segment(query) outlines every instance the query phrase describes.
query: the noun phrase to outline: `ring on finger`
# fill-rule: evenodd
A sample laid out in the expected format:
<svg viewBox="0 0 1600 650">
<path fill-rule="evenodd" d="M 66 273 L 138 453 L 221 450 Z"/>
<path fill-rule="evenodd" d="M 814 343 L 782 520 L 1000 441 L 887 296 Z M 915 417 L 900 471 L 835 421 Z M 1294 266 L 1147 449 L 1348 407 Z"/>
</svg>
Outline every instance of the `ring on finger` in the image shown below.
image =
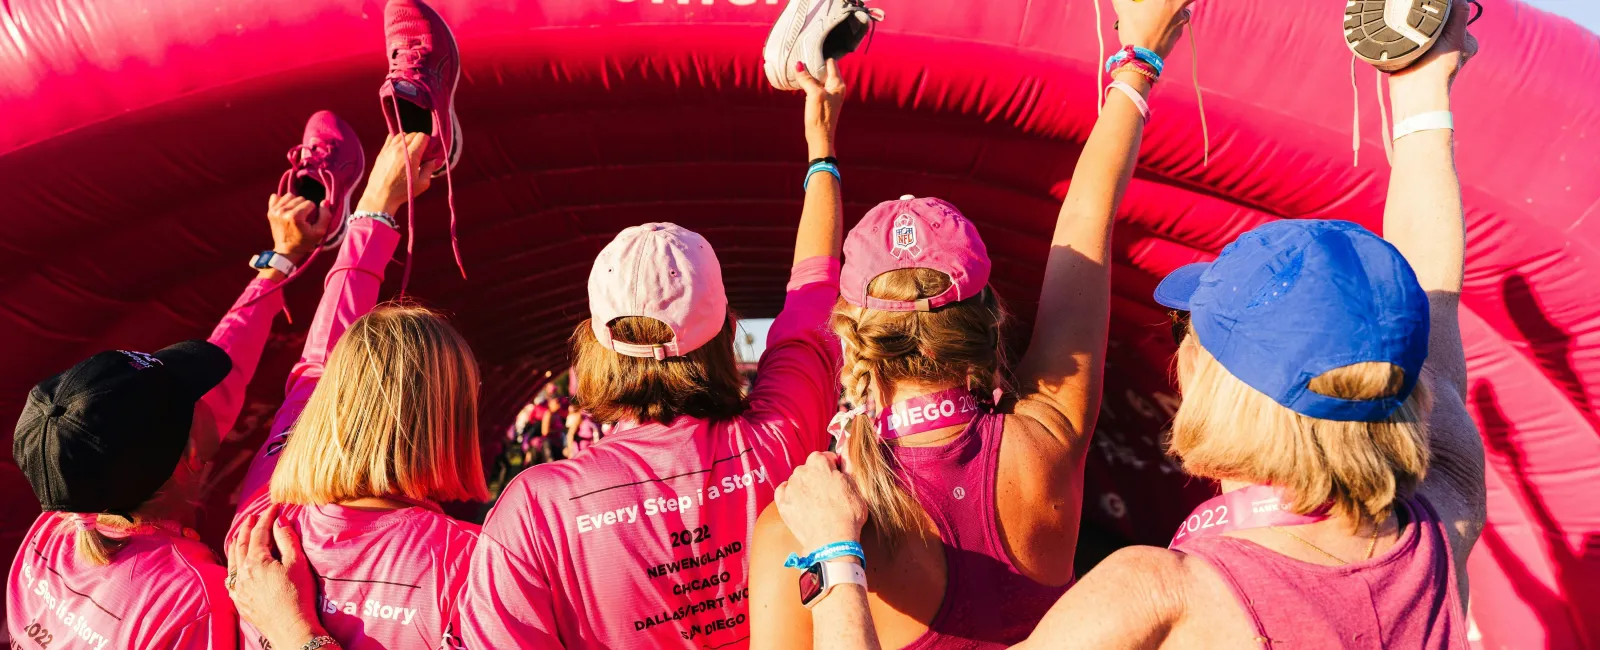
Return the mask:
<svg viewBox="0 0 1600 650">
<path fill-rule="evenodd" d="M 225 580 L 225 588 L 229 591 L 234 590 L 237 578 L 237 570 L 230 570 Z"/>
</svg>

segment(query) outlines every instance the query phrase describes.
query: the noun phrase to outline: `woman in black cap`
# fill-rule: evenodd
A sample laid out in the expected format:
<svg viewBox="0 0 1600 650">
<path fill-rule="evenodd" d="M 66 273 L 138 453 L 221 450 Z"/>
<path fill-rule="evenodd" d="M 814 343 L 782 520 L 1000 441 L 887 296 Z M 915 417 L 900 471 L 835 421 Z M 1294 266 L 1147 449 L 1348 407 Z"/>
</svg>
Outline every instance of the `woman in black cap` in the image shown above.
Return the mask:
<svg viewBox="0 0 1600 650">
<path fill-rule="evenodd" d="M 329 208 L 289 194 L 269 198 L 268 216 L 275 245 L 251 262 L 259 272 L 207 340 L 185 341 L 151 354 L 118 350 L 101 352 L 34 386 L 15 430 L 13 455 L 45 510 L 27 533 L 10 570 L 6 602 L 7 624 L 13 647 L 114 649 L 155 648 L 235 648 L 238 630 L 234 608 L 223 587 L 225 569 L 192 530 L 201 468 L 233 427 L 283 297 L 277 286 L 319 246 L 329 221 Z"/>
</svg>

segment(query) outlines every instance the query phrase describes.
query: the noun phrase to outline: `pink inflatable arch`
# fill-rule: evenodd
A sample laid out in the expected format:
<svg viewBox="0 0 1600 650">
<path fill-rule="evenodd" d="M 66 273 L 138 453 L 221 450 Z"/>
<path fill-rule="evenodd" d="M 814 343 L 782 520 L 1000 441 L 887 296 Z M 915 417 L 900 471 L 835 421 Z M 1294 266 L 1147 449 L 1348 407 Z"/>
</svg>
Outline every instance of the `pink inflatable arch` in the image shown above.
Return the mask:
<svg viewBox="0 0 1600 650">
<path fill-rule="evenodd" d="M 12 0 L 0 3 L 0 398 L 0 419 L 14 418 L 28 386 L 90 352 L 111 347 L 147 348 L 204 334 L 250 275 L 242 261 L 269 241 L 261 209 L 308 114 L 327 107 L 352 121 L 372 152 L 385 130 L 374 91 L 384 71 L 379 0 Z M 454 186 L 469 281 L 451 263 L 443 191 L 420 202 L 413 295 L 455 313 L 486 369 L 486 422 L 502 426 L 548 370 L 564 366 L 565 339 L 585 312 L 584 277 L 596 251 L 623 225 L 669 219 L 703 232 L 719 250 L 733 303 L 746 316 L 770 316 L 778 306 L 800 198 L 800 99 L 768 90 L 760 74 L 760 45 L 778 11 L 777 0 L 435 0 L 460 40 L 467 72 L 458 96 L 467 149 Z M 1457 84 L 1460 160 L 1469 214 L 1469 272 L 1463 315 L 1473 375 L 1469 400 L 1489 448 L 1490 526 L 1472 560 L 1475 620 L 1486 646 L 1572 648 L 1600 641 L 1600 420 L 1600 108 L 1600 38 L 1512 0 L 1486 0 L 1487 18 L 1476 27 L 1486 51 Z M 1116 289 L 1106 405 L 1092 451 L 1085 556 L 1098 544 L 1161 543 L 1207 486 L 1186 478 L 1160 455 L 1161 432 L 1176 399 L 1168 378 L 1171 339 L 1149 292 L 1161 274 L 1209 256 L 1242 231 L 1271 218 L 1342 218 L 1377 227 L 1387 178 L 1371 71 L 1360 74 L 1362 154 L 1352 166 L 1352 82 L 1337 2 L 1211 1 L 1200 3 L 1196 24 L 1212 158 L 1206 166 L 1188 51 L 1175 55 L 1116 234 Z M 881 0 L 888 16 L 867 52 L 846 60 L 852 89 L 840 136 L 849 214 L 905 193 L 949 198 L 978 223 L 997 262 L 994 283 L 1024 320 L 1031 316 L 1054 213 L 1096 111 L 1096 16 L 1090 0 Z M 280 323 L 244 418 L 214 469 L 206 527 L 213 536 L 231 514 L 231 491 L 281 394 L 280 384 L 309 317 L 315 281 L 289 288 L 295 324 Z M 0 473 L 5 558 L 35 513 L 27 486 L 10 463 Z"/>
</svg>

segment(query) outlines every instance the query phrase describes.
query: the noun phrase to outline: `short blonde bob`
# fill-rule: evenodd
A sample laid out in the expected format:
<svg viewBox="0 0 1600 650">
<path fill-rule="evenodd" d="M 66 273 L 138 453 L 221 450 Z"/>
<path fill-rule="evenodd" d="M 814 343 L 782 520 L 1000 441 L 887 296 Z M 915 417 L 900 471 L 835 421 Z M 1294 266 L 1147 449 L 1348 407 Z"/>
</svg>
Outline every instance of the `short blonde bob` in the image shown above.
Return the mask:
<svg viewBox="0 0 1600 650">
<path fill-rule="evenodd" d="M 1388 517 L 1396 500 L 1408 497 L 1422 480 L 1430 462 L 1424 417 L 1431 405 L 1426 382 L 1418 381 L 1412 394 L 1388 419 L 1378 422 L 1348 422 L 1319 419 L 1295 413 L 1232 375 L 1202 346 L 1191 328 L 1179 346 L 1176 372 L 1183 399 L 1175 416 L 1169 451 L 1181 459 L 1184 469 L 1194 476 L 1277 486 L 1286 490 L 1292 512 L 1306 515 L 1330 504 L 1332 513 L 1360 521 L 1363 515 L 1381 521 Z M 1374 399 L 1397 394 L 1404 382 L 1404 371 L 1390 363 L 1366 362 L 1334 369 L 1310 381 L 1308 389 L 1327 396 L 1353 400 Z"/>
<path fill-rule="evenodd" d="M 296 424 L 270 483 L 273 501 L 301 505 L 325 505 L 372 497 L 397 497 L 435 501 L 487 501 L 489 496 L 479 451 L 477 409 L 480 381 L 476 361 L 464 338 L 439 314 L 418 306 L 385 304 L 352 323 L 332 351 L 318 385 Z"/>
</svg>

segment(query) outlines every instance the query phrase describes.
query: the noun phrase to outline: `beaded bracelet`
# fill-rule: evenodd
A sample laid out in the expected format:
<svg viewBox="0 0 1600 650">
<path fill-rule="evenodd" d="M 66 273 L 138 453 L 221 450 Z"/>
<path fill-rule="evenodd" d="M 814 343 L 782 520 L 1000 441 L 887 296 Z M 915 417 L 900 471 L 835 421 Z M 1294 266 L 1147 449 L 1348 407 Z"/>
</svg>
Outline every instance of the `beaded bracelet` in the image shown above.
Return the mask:
<svg viewBox="0 0 1600 650">
<path fill-rule="evenodd" d="M 364 211 L 355 211 L 349 218 L 352 222 L 358 219 L 368 218 L 382 223 L 388 226 L 392 229 L 398 230 L 397 224 L 392 216 L 382 212 Z"/>
<path fill-rule="evenodd" d="M 1149 79 L 1152 84 L 1157 83 L 1160 78 L 1159 74 L 1150 66 L 1142 61 L 1136 60 L 1129 60 L 1124 62 L 1121 66 L 1112 71 L 1112 73 L 1126 69 L 1137 73 Z"/>
</svg>

